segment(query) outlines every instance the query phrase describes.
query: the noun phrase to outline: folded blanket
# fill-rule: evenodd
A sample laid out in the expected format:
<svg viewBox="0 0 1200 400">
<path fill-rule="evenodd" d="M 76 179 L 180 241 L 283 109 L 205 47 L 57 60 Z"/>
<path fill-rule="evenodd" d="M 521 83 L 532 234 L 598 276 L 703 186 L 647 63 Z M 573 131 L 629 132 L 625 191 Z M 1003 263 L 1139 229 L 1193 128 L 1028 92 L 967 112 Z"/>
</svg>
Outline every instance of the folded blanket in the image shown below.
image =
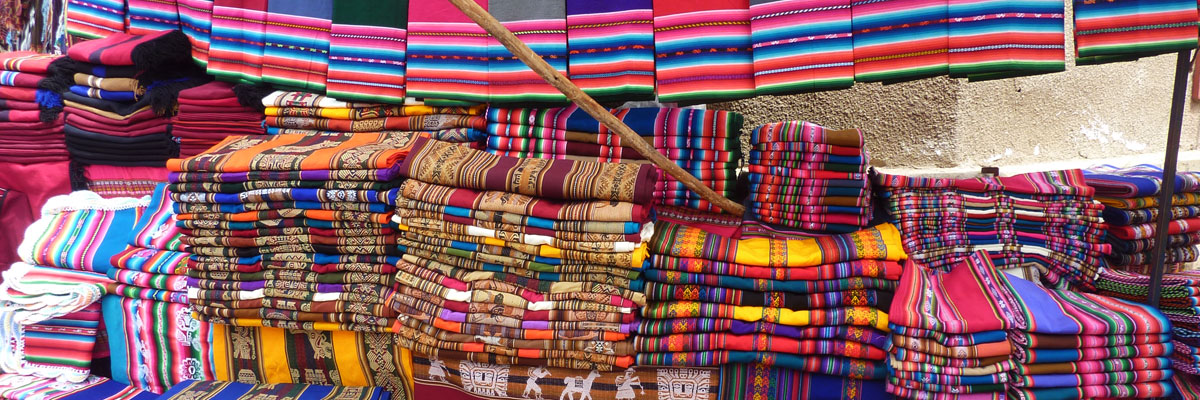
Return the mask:
<svg viewBox="0 0 1200 400">
<path fill-rule="evenodd" d="M 44 54 L 28 51 L 12 51 L 8 52 L 0 53 L 0 69 L 7 71 L 12 71 L 43 75 L 49 74 L 49 67 L 52 62 L 60 58 L 62 55 L 52 54 Z"/>
<path fill-rule="evenodd" d="M 175 172 L 241 172 L 254 171 L 336 169 L 364 169 L 389 168 L 412 149 L 420 150 L 425 139 L 399 133 L 387 134 L 360 133 L 352 136 L 332 137 L 316 137 L 297 135 L 281 135 L 261 138 L 243 137 L 228 137 L 208 152 L 185 160 L 177 159 L 168 163 L 168 169 Z M 264 153 L 276 155 L 269 163 L 259 159 Z M 313 152 L 305 151 L 310 146 L 319 146 L 320 150 Z M 407 157 L 406 164 L 414 157 Z M 401 173 L 407 170 L 401 166 Z"/>
<path fill-rule="evenodd" d="M 1096 196 L 1123 198 L 1134 198 L 1158 195 L 1162 183 L 1163 175 L 1161 168 L 1152 165 L 1144 164 L 1137 166 L 1121 169 L 1110 166 L 1097 167 L 1084 171 L 1087 184 L 1096 188 Z M 1178 172 L 1175 177 L 1175 193 L 1184 193 L 1200 191 L 1200 172 Z"/>
<path fill-rule="evenodd" d="M 131 91 L 117 92 L 100 89 L 79 85 L 74 85 L 69 88 L 71 92 L 81 96 L 85 96 L 98 99 L 121 102 L 136 102 L 140 94 Z"/>
<path fill-rule="evenodd" d="M 182 32 L 171 30 L 142 35 L 133 35 L 121 33 L 115 33 L 104 38 L 78 43 L 70 47 L 67 54 L 72 60 L 110 66 L 133 66 L 143 70 L 150 70 L 168 68 L 191 62 L 188 39 Z"/>
<path fill-rule="evenodd" d="M 485 211 L 503 212 L 552 220 L 575 221 L 632 222 L 640 224 L 649 221 L 650 207 L 628 202 L 592 201 L 578 201 L 564 202 L 510 193 L 494 191 L 479 191 L 468 189 L 430 184 L 412 179 L 403 182 L 398 193 L 405 198 L 433 204 Z"/>
</svg>

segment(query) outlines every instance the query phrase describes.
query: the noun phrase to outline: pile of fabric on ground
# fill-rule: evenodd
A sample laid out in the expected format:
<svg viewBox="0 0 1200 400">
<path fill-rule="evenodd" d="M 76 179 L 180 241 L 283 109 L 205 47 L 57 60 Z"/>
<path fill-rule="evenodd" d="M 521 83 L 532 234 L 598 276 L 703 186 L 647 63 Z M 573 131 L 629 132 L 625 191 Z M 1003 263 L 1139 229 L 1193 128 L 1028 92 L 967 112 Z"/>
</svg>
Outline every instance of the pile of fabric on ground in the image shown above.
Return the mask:
<svg viewBox="0 0 1200 400">
<path fill-rule="evenodd" d="M 262 100 L 266 116 L 265 123 L 267 134 L 332 134 L 345 135 L 367 133 L 389 134 L 399 132 L 417 132 L 435 139 L 449 142 L 478 144 L 484 136 L 485 120 L 481 115 L 486 107 L 480 106 L 463 107 L 459 106 L 438 107 L 422 105 L 418 102 L 402 105 L 345 102 L 312 93 L 277 91 L 266 95 Z"/>
<path fill-rule="evenodd" d="M 165 180 L 164 162 L 178 154 L 178 146 L 171 135 L 169 115 L 174 112 L 178 90 L 203 83 L 192 62 L 186 37 L 180 31 L 165 31 L 146 35 L 112 34 L 105 38 L 84 42 L 71 46 L 65 59 L 53 65 L 53 87 L 63 87 L 66 118 L 65 130 L 66 144 L 71 157 L 73 185 L 77 188 L 85 187 L 107 197 L 138 197 L 149 194 L 157 183 Z"/>
<path fill-rule="evenodd" d="M 1159 194 L 1162 184 L 1163 170 L 1151 165 L 1140 165 L 1127 168 L 1104 166 L 1084 170 L 1088 185 L 1096 189 L 1096 199 L 1104 205 L 1103 216 L 1108 228 L 1106 239 L 1112 246 L 1112 253 L 1106 258 L 1110 267 L 1126 271 L 1148 274 L 1153 266 L 1153 250 L 1155 246 L 1159 211 Z M 1175 178 L 1175 195 L 1172 200 L 1164 264 L 1167 272 L 1181 271 L 1200 257 L 1200 190 L 1200 172 L 1179 172 Z"/>
<path fill-rule="evenodd" d="M 160 183 L 153 193 L 147 208 L 133 227 L 127 247 L 111 259 L 113 267 L 106 275 L 115 282 L 107 284 L 108 293 L 102 301 L 102 313 L 111 351 L 112 379 L 155 393 L 161 393 L 175 384 L 189 379 L 213 379 L 211 356 L 210 325 L 193 319 L 187 299 L 187 265 L 190 254 L 182 243 L 180 230 L 176 225 L 174 202 L 166 195 L 166 183 Z"/>
<path fill-rule="evenodd" d="M 816 232 L 846 233 L 859 230 L 869 225 L 872 215 L 870 182 L 867 176 L 869 166 L 862 132 L 856 129 L 832 130 L 810 122 L 790 121 L 765 124 L 752 132 L 749 170 L 750 194 L 747 202 L 746 217 L 754 222 L 747 225 L 749 231 L 780 233 L 792 235 Z"/>
<path fill-rule="evenodd" d="M 733 197 L 737 183 L 737 171 L 741 158 L 740 132 L 743 118 L 739 113 L 687 108 L 632 108 L 611 110 L 615 115 L 662 154 L 721 195 Z M 631 147 L 622 145 L 620 137 L 584 111 L 575 106 L 561 108 L 536 109 L 516 108 L 490 108 L 487 113 L 488 127 L 487 150 L 494 154 L 513 157 L 563 159 L 640 164 L 651 163 Z M 660 178 L 655 188 L 654 197 L 659 205 L 683 206 L 703 210 L 717 209 L 673 177 L 660 171 Z"/>
<path fill-rule="evenodd" d="M 1183 384 L 1193 392 L 1200 390 L 1200 314 L 1200 294 L 1200 274 L 1194 271 L 1174 273 L 1165 273 L 1162 279 L 1161 295 L 1159 308 L 1170 322 L 1173 334 L 1174 354 L 1170 354 L 1170 364 L 1177 374 L 1177 382 Z M 1139 302 L 1147 302 L 1151 280 L 1149 276 L 1128 272 L 1106 269 L 1100 273 L 1096 281 L 1097 292 L 1104 295 Z M 1180 394 L 1185 394 L 1184 388 L 1180 387 Z"/>
<path fill-rule="evenodd" d="M 1162 313 L 1148 307 L 1100 295 L 1044 288 L 1036 284 L 998 271 L 983 251 L 973 253 L 945 273 L 915 267 L 905 271 L 888 319 L 892 329 L 888 391 L 903 398 L 938 398 L 952 394 L 968 394 L 990 399 L 1006 394 L 1016 399 L 1147 398 L 1169 397 L 1174 392 L 1168 355 L 1172 352 L 1170 324 Z"/>
<path fill-rule="evenodd" d="M 884 365 L 888 307 L 905 258 L 898 230 L 889 223 L 851 233 L 811 239 L 728 239 L 696 227 L 659 222 L 652 240 L 653 266 L 646 271 L 648 303 L 636 342 L 639 365 L 716 366 L 727 364 L 759 364 L 742 373 L 749 375 L 770 373 L 758 368 L 782 367 L 826 381 L 862 387 L 868 392 L 883 394 Z"/>
<path fill-rule="evenodd" d="M 497 156 L 462 146 L 421 138 L 399 168 L 408 179 L 401 186 L 394 223 L 400 231 L 399 248 L 406 254 L 397 265 L 400 287 L 392 303 L 402 317 L 396 326 L 405 346 L 434 359 L 607 371 L 623 370 L 634 364 L 634 354 L 631 337 L 636 328 L 636 310 L 645 303 L 640 272 L 649 261 L 645 243 L 652 232 L 651 215 L 652 189 L 657 173 L 648 166 L 564 160 L 532 160 Z"/>
<path fill-rule="evenodd" d="M 0 129 L 6 133 L 0 140 L 0 230 L 6 232 L 20 232 L 33 221 L 47 198 L 70 192 L 68 156 L 62 129 L 63 123 L 61 116 L 55 115 L 48 106 L 61 107 L 61 100 L 56 93 L 37 89 L 38 84 L 48 77 L 49 64 L 61 56 L 24 52 L 0 52 Z M 0 272 L 17 259 L 15 250 L 21 239 L 19 234 L 0 236 Z"/>
<path fill-rule="evenodd" d="M 1100 218 L 1102 206 L 1093 199 L 1093 189 L 1085 184 L 1083 173 L 1079 169 L 1031 173 L 1007 177 L 985 177 L 969 179 L 922 178 L 883 174 L 877 176 L 877 187 L 886 201 L 890 218 L 898 224 L 905 242 L 905 249 L 914 261 L 926 268 L 945 270 L 976 250 L 985 250 L 995 266 L 1032 281 L 1042 281 L 1057 287 L 1071 287 L 1088 290 L 1111 248 L 1104 240 L 1106 226 Z"/>
<path fill-rule="evenodd" d="M 5 272 L 0 287 L 0 316 L 3 320 L 0 338 L 6 344 L 0 351 L 0 371 L 56 379 L 63 382 L 80 383 L 89 380 L 94 356 L 103 357 L 108 348 L 99 329 L 101 318 L 101 299 L 111 281 L 106 275 L 113 267 L 110 259 L 124 248 L 140 215 L 146 206 L 146 199 L 104 199 L 92 192 L 81 191 L 51 198 L 41 210 L 41 217 L 27 228 L 18 252 L 22 260 Z"/>
<path fill-rule="evenodd" d="M 260 109 L 241 105 L 231 83 L 215 81 L 180 91 L 178 98 L 178 112 L 171 120 L 171 135 L 178 140 L 179 150 L 179 157 L 184 158 L 199 154 L 231 135 L 264 135 L 263 114 Z"/>
<path fill-rule="evenodd" d="M 417 135 L 402 133 L 363 133 L 354 135 L 280 135 L 256 137 L 231 136 L 203 154 L 186 159 L 173 159 L 168 163 L 171 198 L 176 202 L 178 225 L 183 231 L 182 243 L 188 245 L 192 255 L 188 271 L 188 299 L 199 320 L 229 325 L 286 327 L 290 329 L 388 332 L 395 321 L 394 312 L 383 305 L 394 294 L 394 265 L 400 255 L 393 230 L 386 226 L 392 214 L 398 180 L 398 163 L 412 146 Z"/>
</svg>

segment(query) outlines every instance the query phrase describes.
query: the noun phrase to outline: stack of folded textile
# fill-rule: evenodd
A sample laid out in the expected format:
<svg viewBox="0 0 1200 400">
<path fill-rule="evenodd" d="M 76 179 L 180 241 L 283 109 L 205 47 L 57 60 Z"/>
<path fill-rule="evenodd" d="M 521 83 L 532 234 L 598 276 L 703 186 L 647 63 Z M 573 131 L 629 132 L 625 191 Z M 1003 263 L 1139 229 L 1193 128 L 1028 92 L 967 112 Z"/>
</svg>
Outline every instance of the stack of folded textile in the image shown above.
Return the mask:
<svg viewBox="0 0 1200 400">
<path fill-rule="evenodd" d="M 1173 335 L 1174 354 L 1170 356 L 1171 367 L 1191 386 L 1191 382 L 1200 379 L 1200 305 L 1200 273 L 1189 271 L 1185 272 L 1164 274 L 1162 280 L 1160 304 L 1159 308 L 1170 322 Z M 1139 302 L 1147 302 L 1151 280 L 1149 276 L 1136 273 L 1106 269 L 1100 273 L 1096 281 L 1097 292 L 1104 295 Z"/>
<path fill-rule="evenodd" d="M 887 368 L 884 364 L 888 310 L 905 258 L 898 229 L 888 223 L 853 233 L 817 238 L 791 240 L 759 238 L 737 240 L 721 237 L 696 227 L 659 222 L 651 244 L 653 267 L 646 271 L 648 302 L 636 341 L 639 365 L 712 366 L 727 364 L 756 364 L 786 368 L 796 372 L 829 375 L 827 379 L 858 384 L 880 393 Z"/>
<path fill-rule="evenodd" d="M 150 400 L 157 398 L 156 394 L 127 386 L 104 377 L 92 376 L 80 383 L 66 383 L 50 378 L 42 378 L 10 373 L 0 374 L 0 398 L 19 400 Z"/>
<path fill-rule="evenodd" d="M 479 142 L 484 136 L 485 120 L 481 115 L 484 111 L 485 106 L 448 106 L 442 107 L 426 106 L 416 102 L 404 105 L 344 102 L 320 95 L 303 92 L 276 91 L 261 99 L 266 113 L 265 125 L 268 134 L 328 134 L 339 135 L 369 133 L 415 132 L 443 141 L 467 143 Z"/>
<path fill-rule="evenodd" d="M 236 135 L 265 135 L 263 125 L 263 113 L 258 109 L 241 105 L 231 83 L 215 81 L 181 91 L 178 98 L 178 112 L 172 120 L 171 135 L 179 140 L 179 157 L 190 157 L 201 153 L 229 136 Z"/>
<path fill-rule="evenodd" d="M 1115 1 L 1073 0 L 1076 60 L 1079 65 L 1132 60 L 1143 57 L 1192 49 L 1197 46 L 1197 2 L 1189 0 L 1141 0 Z"/>
<path fill-rule="evenodd" d="M 1014 316 L 1018 326 L 1008 332 L 1013 345 L 1013 361 L 1018 364 L 1010 374 L 1009 390 L 1010 398 L 1023 399 L 1063 398 L 1078 399 L 1101 398 L 1166 398 L 1174 392 L 1174 387 L 1169 381 L 1173 375 L 1171 362 L 1165 357 L 1171 357 L 1175 347 L 1171 334 L 1172 325 L 1162 313 L 1150 307 L 1100 295 L 1042 288 L 1036 284 L 1010 276 L 1006 282 L 1019 307 Z M 1175 358 L 1185 358 L 1189 356 L 1175 352 Z"/>
<path fill-rule="evenodd" d="M 105 275 L 112 267 L 111 258 L 123 249 L 138 218 L 146 206 L 146 201 L 131 198 L 104 199 L 92 192 L 81 191 L 51 198 L 41 210 L 41 217 L 27 228 L 18 252 L 22 260 L 4 273 L 0 288 L 0 339 L 5 345 L 0 350 L 0 370 L 76 383 L 84 382 L 90 375 L 94 350 L 100 350 L 97 341 L 101 310 L 100 301 L 110 280 Z"/>
<path fill-rule="evenodd" d="M 187 299 L 187 263 L 189 255 L 181 241 L 181 234 L 174 217 L 174 203 L 166 195 L 166 183 L 160 183 L 152 196 L 148 207 L 134 226 L 127 247 L 111 259 L 113 266 L 106 275 L 115 282 L 107 284 L 108 294 L 102 301 L 102 311 L 111 352 L 112 378 L 119 382 L 160 394 L 175 384 L 184 380 L 213 378 L 209 324 L 193 319 Z"/>
<path fill-rule="evenodd" d="M 400 286 L 392 306 L 405 317 L 397 325 L 403 345 L 433 358 L 606 371 L 629 368 L 634 362 L 631 336 L 636 326 L 636 309 L 646 303 L 639 274 L 648 261 L 645 243 L 651 233 L 651 191 L 656 174 L 649 166 L 562 160 L 531 160 L 496 156 L 473 149 L 421 138 L 400 167 L 400 173 L 409 179 L 402 184 L 394 222 L 401 232 L 398 241 L 405 256 L 397 265 Z"/>
<path fill-rule="evenodd" d="M 113 34 L 105 38 L 72 45 L 64 62 L 55 62 L 54 78 L 62 86 L 69 86 L 69 91 L 63 94 L 66 114 L 65 136 L 67 149 L 70 153 L 76 187 L 85 186 L 107 196 L 117 197 L 130 196 L 139 197 L 150 193 L 155 183 L 165 181 L 164 162 L 178 153 L 178 148 L 171 135 L 168 114 L 174 111 L 178 90 L 203 83 L 198 76 L 190 55 L 188 40 L 181 32 L 173 30 L 144 35 Z"/>
<path fill-rule="evenodd" d="M 1148 274 L 1153 267 L 1153 250 L 1155 246 L 1159 210 L 1158 203 L 1163 174 L 1160 168 L 1150 165 L 1142 165 L 1126 168 L 1119 168 L 1107 165 L 1084 171 L 1087 184 L 1095 188 L 1097 200 L 1104 204 L 1103 217 L 1109 227 L 1106 238 L 1112 246 L 1112 253 L 1107 257 L 1108 266 L 1126 271 Z M 1175 195 L 1172 201 L 1164 264 L 1169 272 L 1181 271 L 1200 258 L 1200 202 L 1200 172 L 1178 172 L 1175 178 Z"/>
<path fill-rule="evenodd" d="M 752 148 L 750 155 L 749 178 L 751 196 L 748 200 L 747 216 L 777 230 L 802 232 L 809 231 L 843 233 L 856 231 L 868 225 L 872 217 L 870 182 L 867 177 L 868 160 L 862 132 L 856 129 L 832 130 L 810 122 L 789 121 L 766 124 L 755 129 L 750 140 Z"/>
<path fill-rule="evenodd" d="M 49 65 L 60 56 L 25 52 L 0 52 L 0 128 L 5 134 L 0 140 L 0 187 L 7 190 L 13 203 L 4 203 L 4 210 L 14 210 L 21 206 L 36 214 L 48 198 L 70 192 L 68 154 L 63 134 L 63 121 L 51 107 L 62 108 L 57 93 L 38 89 L 38 85 L 49 75 Z M 0 215 L 0 230 L 7 232 L 21 232 L 26 225 L 12 225 Z M 0 262 L 10 259 L 13 254 L 7 253 L 0 256 Z M 21 204 L 16 203 L 18 196 L 26 198 Z M 14 242 L 19 240 L 19 235 L 12 235 Z"/>
<path fill-rule="evenodd" d="M 255 137 L 231 136 L 203 154 L 186 159 L 173 159 L 168 163 L 171 198 L 176 202 L 178 226 L 184 228 L 181 242 L 190 248 L 188 299 L 198 320 L 230 325 L 283 327 L 291 329 L 324 330 L 389 331 L 395 321 L 394 312 L 382 304 L 392 296 L 398 252 L 394 230 L 388 227 L 398 181 L 397 165 L 414 143 L 415 135 L 400 133 L 365 133 L 354 135 L 282 135 Z"/>
<path fill-rule="evenodd" d="M 889 341 L 889 371 L 887 391 L 901 398 L 918 399 L 951 398 L 952 394 L 968 394 L 982 398 L 1004 398 L 1010 370 L 1015 367 L 1011 359 L 1012 345 L 1007 332 L 1014 327 L 1013 314 L 1019 308 L 1004 285 L 1005 275 L 994 268 L 985 255 L 981 252 L 970 254 L 947 272 L 939 273 L 913 265 L 904 272 L 888 317 L 892 334 Z"/>
<path fill-rule="evenodd" d="M 944 270 L 975 251 L 986 250 L 994 265 L 1030 280 L 1042 280 L 1051 285 L 1089 289 L 1112 246 L 1103 242 L 1106 226 L 1100 219 L 1102 206 L 1093 199 L 1093 189 L 1085 184 L 1083 173 L 1079 169 L 1031 173 L 1009 177 L 987 177 L 968 179 L 920 178 L 883 174 L 878 175 L 877 185 L 887 204 L 890 217 L 897 222 L 904 237 L 905 249 L 913 260 L 924 267 Z"/>
<path fill-rule="evenodd" d="M 614 114 L 662 154 L 724 196 L 731 197 L 734 193 L 741 156 L 740 132 L 743 116 L 733 112 L 685 108 L 631 108 L 613 110 Z M 621 138 L 577 106 L 563 108 L 533 109 L 514 108 L 510 109 L 492 108 L 487 111 L 488 151 L 494 154 L 513 157 L 565 159 L 643 164 L 651 163 L 633 149 L 621 145 Z M 670 176 L 661 172 L 654 194 L 657 204 L 689 207 L 704 210 L 713 210 L 714 206 Z"/>
<path fill-rule="evenodd" d="M 245 399 L 252 398 L 262 400 L 306 399 L 389 400 L 393 398 L 392 393 L 380 387 L 353 387 L 295 383 L 296 384 L 250 384 L 246 383 L 206 380 L 193 380 L 178 383 L 156 400 L 185 400 L 201 398 L 220 399 Z M 408 399 L 403 396 L 396 396 L 402 399 Z"/>
</svg>

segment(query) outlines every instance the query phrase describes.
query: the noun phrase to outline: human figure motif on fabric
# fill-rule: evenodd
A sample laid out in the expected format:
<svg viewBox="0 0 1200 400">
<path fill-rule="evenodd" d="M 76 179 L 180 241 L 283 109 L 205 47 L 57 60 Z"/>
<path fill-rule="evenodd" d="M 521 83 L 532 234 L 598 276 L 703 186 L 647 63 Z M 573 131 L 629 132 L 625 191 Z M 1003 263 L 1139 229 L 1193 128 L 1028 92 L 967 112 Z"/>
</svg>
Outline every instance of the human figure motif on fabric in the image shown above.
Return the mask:
<svg viewBox="0 0 1200 400">
<path fill-rule="evenodd" d="M 523 393 L 524 398 L 538 399 L 539 400 L 543 399 L 542 394 L 542 390 L 537 383 L 537 380 L 550 376 L 551 374 L 544 366 L 537 366 L 528 368 L 528 376 L 526 386 Z M 532 392 L 533 397 L 530 396 Z"/>
<path fill-rule="evenodd" d="M 430 379 L 436 381 L 447 382 L 447 378 L 448 372 L 444 362 L 436 358 L 430 358 L 430 364 L 429 371 Z"/>
<path fill-rule="evenodd" d="M 635 375 L 635 371 L 632 367 L 626 369 L 624 375 L 616 377 L 614 382 L 617 386 L 617 390 L 615 395 L 615 399 L 620 400 L 629 400 L 637 398 L 638 395 L 633 391 L 633 386 L 637 386 L 640 392 L 640 395 L 645 395 L 644 388 L 640 382 L 640 378 Z"/>
<path fill-rule="evenodd" d="M 559 400 L 567 399 L 574 400 L 592 400 L 590 392 L 595 379 L 599 377 L 600 373 L 593 369 L 586 378 L 579 376 L 564 378 L 564 388 L 560 396 Z M 578 399 L 574 398 L 576 393 L 581 395 Z"/>
</svg>

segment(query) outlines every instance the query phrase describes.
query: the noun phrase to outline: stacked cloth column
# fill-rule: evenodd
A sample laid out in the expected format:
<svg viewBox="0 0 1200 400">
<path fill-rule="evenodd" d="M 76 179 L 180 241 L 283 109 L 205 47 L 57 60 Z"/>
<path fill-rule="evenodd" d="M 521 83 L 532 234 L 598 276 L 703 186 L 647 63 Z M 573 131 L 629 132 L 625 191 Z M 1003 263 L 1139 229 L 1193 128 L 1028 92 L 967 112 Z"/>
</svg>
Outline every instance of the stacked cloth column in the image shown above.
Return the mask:
<svg viewBox="0 0 1200 400">
<path fill-rule="evenodd" d="M 0 221 L 0 230 L 7 232 L 21 232 L 31 220 L 24 218 L 14 220 L 3 217 L 19 209 L 26 210 L 31 216 L 37 214 L 47 199 L 70 191 L 68 154 L 63 133 L 63 119 L 50 106 L 61 110 L 61 100 L 56 93 L 36 87 L 49 76 L 49 64 L 62 56 L 23 52 L 0 52 L 0 127 L 6 134 L 0 138 L 0 188 L 6 189 Z M 14 245 L 20 242 L 19 235 L 13 234 L 0 242 L 13 243 L 9 246 L 0 246 L 0 270 L 7 268 L 4 264 L 15 260 Z"/>
<path fill-rule="evenodd" d="M 790 121 L 767 124 L 756 128 L 752 134 L 749 171 L 750 193 L 747 210 L 747 218 L 757 221 L 749 226 L 750 230 L 794 234 L 809 232 L 825 232 L 840 233 L 853 232 L 868 226 L 872 216 L 870 182 L 867 178 L 868 162 L 862 132 L 856 129 L 832 130 L 810 122 Z"/>
<path fill-rule="evenodd" d="M 104 199 L 92 192 L 81 191 L 51 198 L 41 210 L 41 217 L 24 231 L 24 238 L 18 250 L 22 262 L 14 264 L 4 275 L 0 288 L 0 340 L 7 344 L 0 350 L 0 371 L 57 379 L 64 382 L 79 383 L 88 379 L 92 369 L 93 352 L 107 353 L 107 346 L 97 344 L 101 310 L 100 301 L 110 280 L 105 275 L 112 269 L 111 258 L 125 248 L 136 222 L 147 205 L 146 199 Z"/>
<path fill-rule="evenodd" d="M 403 316 L 396 325 L 404 346 L 432 358 L 499 364 L 612 371 L 628 368 L 634 364 L 632 336 L 636 329 L 636 309 L 646 303 L 639 274 L 648 262 L 645 241 L 650 236 L 651 188 L 657 173 L 647 166 L 563 160 L 532 160 L 496 156 L 464 147 L 421 138 L 399 169 L 408 179 L 401 187 L 399 204 L 394 220 L 400 231 L 399 248 L 405 253 L 396 276 L 401 285 L 391 305 Z"/>
<path fill-rule="evenodd" d="M 1200 308 L 1195 304 L 1200 304 L 1200 274 L 1194 271 L 1173 273 L 1165 273 L 1161 282 L 1160 309 L 1171 323 L 1174 352 L 1163 356 L 1169 358 L 1170 366 L 1176 373 L 1176 382 L 1181 395 L 1185 398 L 1195 398 L 1195 393 L 1200 391 Z M 1147 302 L 1151 280 L 1149 276 L 1106 268 L 1098 277 L 1096 283 L 1098 293 L 1105 295 L 1137 302 Z"/>
<path fill-rule="evenodd" d="M 887 391 L 901 398 L 918 399 L 954 399 L 956 394 L 984 399 L 1004 399 L 1010 371 L 1014 371 L 1015 363 L 1011 360 L 1013 344 L 1006 333 L 1016 325 L 1013 320 L 1019 311 L 1014 298 L 1003 286 L 1005 275 L 993 266 L 984 252 L 969 253 L 946 272 L 940 273 L 913 265 L 906 269 L 899 283 L 889 316 L 890 336 L 888 354 L 889 373 Z"/>
<path fill-rule="evenodd" d="M 994 265 L 1018 275 L 1059 287 L 1071 287 L 1088 290 L 1112 247 L 1104 241 L 1105 226 L 1100 217 L 1102 206 L 1093 199 L 1094 189 L 1086 185 L 1080 169 L 1031 173 L 1007 177 L 987 177 L 964 179 L 921 178 L 879 174 L 876 184 L 886 202 L 890 218 L 897 223 L 904 237 L 905 249 L 913 260 L 925 268 L 944 270 L 975 251 L 986 250 Z"/>
<path fill-rule="evenodd" d="M 187 300 L 187 247 L 181 243 L 181 231 L 176 225 L 174 202 L 167 197 L 165 183 L 160 183 L 150 199 L 150 204 L 134 226 L 126 248 L 112 257 L 113 268 L 106 275 L 115 282 L 107 284 L 108 293 L 102 301 L 102 312 L 111 352 L 111 371 L 113 380 L 155 393 L 162 393 L 175 384 L 190 379 L 214 379 L 211 357 L 211 333 L 209 324 L 195 320 Z"/>
<path fill-rule="evenodd" d="M 728 197 L 733 196 L 737 181 L 737 171 L 741 158 L 740 132 L 743 116 L 734 112 L 681 108 L 630 108 L 611 110 L 615 115 L 662 154 L 718 193 Z M 581 160 L 653 165 L 631 147 L 623 145 L 620 137 L 577 106 L 562 108 L 535 109 L 519 108 L 492 108 L 487 111 L 488 152 L 499 155 L 515 157 Z M 659 205 L 683 206 L 703 210 L 714 210 L 713 206 L 674 178 L 660 171 L 660 177 L 653 194 Z"/>
<path fill-rule="evenodd" d="M 1150 165 L 1140 165 L 1127 168 L 1104 166 L 1084 170 L 1088 185 L 1096 189 L 1097 200 L 1104 204 L 1103 217 L 1109 227 L 1105 240 L 1112 245 L 1112 252 L 1107 258 L 1109 267 L 1148 275 L 1154 266 L 1153 252 L 1156 242 L 1157 224 L 1159 216 L 1158 202 L 1164 174 L 1160 168 Z M 1200 172 L 1178 172 L 1175 178 L 1175 195 L 1172 201 L 1164 263 L 1168 273 L 1189 269 L 1187 265 L 1200 258 L 1200 193 Z"/>
<path fill-rule="evenodd" d="M 819 238 L 789 240 L 760 238 L 734 240 L 706 232 L 701 228 L 659 222 L 651 246 L 654 266 L 646 272 L 648 301 L 636 342 L 639 365 L 714 366 L 729 364 L 757 364 L 749 367 L 755 370 L 780 367 L 863 388 L 866 392 L 882 395 L 886 367 L 883 362 L 888 317 L 886 312 L 905 258 L 898 230 L 889 223 L 852 233 Z M 751 387 L 736 395 L 751 394 Z"/>
<path fill-rule="evenodd" d="M 1008 331 L 1013 344 L 1013 359 L 1018 365 L 1010 375 L 1009 398 L 1024 399 L 1064 398 L 1078 399 L 1101 398 L 1168 398 L 1176 391 L 1170 381 L 1174 373 L 1168 360 L 1174 350 L 1171 333 L 1172 325 L 1161 312 L 1150 307 L 1100 295 L 1050 289 L 1014 277 L 1006 280 L 1019 305 L 1018 328 Z"/>
<path fill-rule="evenodd" d="M 1148 307 L 1105 296 L 1052 289 L 997 271 L 984 252 L 976 252 L 944 274 L 915 268 L 905 271 L 889 321 L 893 328 L 889 391 L 904 398 L 958 398 L 963 395 L 982 398 L 1014 398 L 1022 399 L 1149 398 L 1168 397 L 1174 393 L 1167 356 L 1172 352 L 1171 325 L 1161 312 Z"/>
<path fill-rule="evenodd" d="M 66 117 L 65 132 L 67 148 L 71 155 L 73 184 L 77 187 L 84 187 L 109 197 L 142 196 L 150 193 L 156 183 L 165 180 L 164 162 L 178 153 L 178 147 L 171 136 L 168 114 L 174 111 L 178 90 L 203 83 L 195 74 L 186 36 L 178 31 L 165 31 L 147 35 L 113 34 L 105 38 L 72 45 L 65 60 L 55 63 L 55 84 L 66 86 L 67 92 L 63 94 Z"/>
<path fill-rule="evenodd" d="M 182 243 L 190 246 L 188 298 L 197 319 L 213 323 L 240 326 L 267 326 L 306 330 L 388 332 L 395 320 L 393 311 L 383 306 L 395 289 L 394 265 L 399 255 L 392 228 L 387 227 L 398 183 L 397 164 L 414 142 L 415 134 L 363 134 L 353 135 L 281 135 L 262 137 L 229 137 L 205 153 L 186 159 L 172 159 L 168 165 L 171 197 L 176 201 L 178 225 L 183 231 Z"/>
<path fill-rule="evenodd" d="M 367 133 L 386 134 L 407 132 L 450 142 L 474 143 L 482 140 L 486 121 L 482 115 L 484 106 L 427 106 L 415 101 L 405 105 L 345 102 L 312 93 L 276 91 L 263 98 L 261 103 L 265 108 L 265 120 L 266 132 L 271 135 L 292 134 L 354 135 Z"/>
<path fill-rule="evenodd" d="M 232 135 L 260 136 L 266 133 L 263 124 L 264 114 L 257 108 L 244 106 L 240 103 L 231 83 L 215 81 L 180 91 L 178 99 L 179 106 L 176 114 L 171 120 L 171 135 L 178 140 L 179 150 L 179 157 L 190 157 L 201 153 Z"/>
</svg>

